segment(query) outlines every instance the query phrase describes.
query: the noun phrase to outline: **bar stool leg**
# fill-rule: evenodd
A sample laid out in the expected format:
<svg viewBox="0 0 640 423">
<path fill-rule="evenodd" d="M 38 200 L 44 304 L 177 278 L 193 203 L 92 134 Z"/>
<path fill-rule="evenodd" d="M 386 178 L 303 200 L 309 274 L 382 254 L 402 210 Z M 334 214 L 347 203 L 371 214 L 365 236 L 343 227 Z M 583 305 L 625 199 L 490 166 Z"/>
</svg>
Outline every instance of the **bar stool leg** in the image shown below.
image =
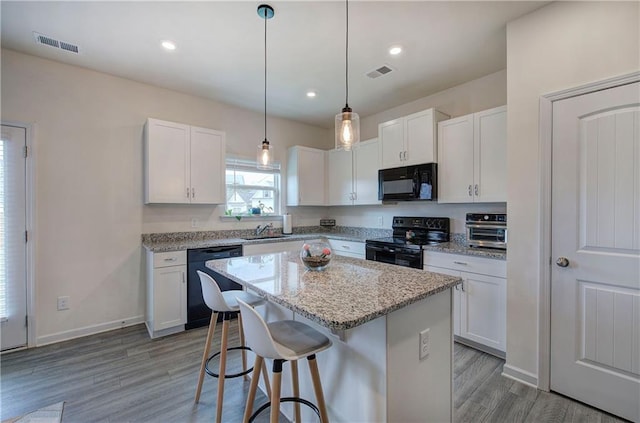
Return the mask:
<svg viewBox="0 0 640 423">
<path fill-rule="evenodd" d="M 243 423 L 248 423 L 248 422 L 253 410 L 253 406 L 254 402 L 260 375 L 261 369 L 264 365 L 264 361 L 263 357 L 256 355 L 252 377 L 243 418 Z"/>
<path fill-rule="evenodd" d="M 278 423 L 279 419 L 280 404 L 281 384 L 282 372 L 282 368 L 283 360 L 277 359 L 273 363 L 273 384 L 271 398 L 270 423 Z"/>
<path fill-rule="evenodd" d="M 321 419 L 322 423 L 329 423 L 328 415 L 326 410 L 326 406 L 325 402 L 322 388 L 317 364 L 315 354 L 313 354 L 307 357 L 310 371 L 313 383 L 313 386 L 317 401 L 317 405 L 320 411 Z"/>
<path fill-rule="evenodd" d="M 242 322 L 242 318 L 240 313 L 238 313 L 237 316 L 237 321 L 239 330 L 240 344 L 243 347 L 245 347 L 245 339 L 244 335 Z M 246 350 L 242 349 L 241 348 L 242 364 L 243 372 L 246 372 L 247 368 L 247 361 Z M 244 380 L 248 380 L 248 376 L 246 373 L 243 377 Z"/>
<path fill-rule="evenodd" d="M 200 396 L 204 378 L 206 362 L 208 358 L 210 352 L 211 344 L 214 334 L 216 326 L 218 314 L 217 312 L 213 312 L 211 316 L 206 342 L 201 365 L 200 368 L 199 376 L 195 398 L 195 403 L 198 403 Z"/>
<path fill-rule="evenodd" d="M 293 397 L 300 398 L 299 387 L 298 368 L 297 363 L 297 359 L 290 362 L 291 366 L 291 370 L 293 390 Z M 295 412 L 295 418 L 294 423 L 301 423 L 300 404 L 299 402 L 294 402 Z"/>
<path fill-rule="evenodd" d="M 222 419 L 221 420 L 223 405 L 224 386 L 226 369 L 226 363 L 228 340 L 229 321 L 230 317 L 228 312 L 224 312 L 222 330 L 221 349 L 219 366 L 218 391 L 216 409 L 216 423 L 221 423 Z"/>
<path fill-rule="evenodd" d="M 267 395 L 268 398 L 272 397 L 271 396 L 271 388 L 268 374 L 265 361 L 263 360 L 261 365 L 262 369 L 263 378 L 264 378 Z"/>
</svg>

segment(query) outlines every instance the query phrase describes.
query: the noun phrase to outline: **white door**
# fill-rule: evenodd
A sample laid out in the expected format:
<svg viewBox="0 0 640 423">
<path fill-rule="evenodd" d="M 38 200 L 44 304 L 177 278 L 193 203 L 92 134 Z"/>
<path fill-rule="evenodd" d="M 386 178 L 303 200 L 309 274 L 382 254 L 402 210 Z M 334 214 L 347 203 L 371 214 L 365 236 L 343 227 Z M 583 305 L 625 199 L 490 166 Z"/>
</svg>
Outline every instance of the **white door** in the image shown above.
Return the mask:
<svg viewBox="0 0 640 423">
<path fill-rule="evenodd" d="M 444 121 L 438 123 L 438 203 L 468 203 L 473 202 L 474 156 L 474 118 L 472 114 Z"/>
<path fill-rule="evenodd" d="M 406 165 L 426 163 L 437 162 L 435 141 L 434 136 L 434 109 L 428 109 L 428 110 L 412 114 L 405 118 L 405 124 L 406 154 L 403 159 L 408 163 L 402 165 Z"/>
<path fill-rule="evenodd" d="M 26 320 L 27 312 L 26 271 L 26 161 L 24 153 L 26 145 L 26 129 L 12 126 L 2 125 L 0 147 L 0 322 L 0 348 L 4 350 L 27 345 L 27 329 Z"/>
<path fill-rule="evenodd" d="M 634 83 L 555 102 L 553 106 L 552 260 L 551 289 L 551 389 L 632 421 L 640 421 L 640 83 Z"/>
<path fill-rule="evenodd" d="M 379 204 L 382 202 L 378 198 L 378 170 L 380 167 L 379 148 L 377 140 L 362 142 L 356 147 L 354 154 L 354 186 L 356 194 L 354 204 L 360 205 L 375 204 Z"/>
<path fill-rule="evenodd" d="M 353 180 L 352 151 L 336 150 L 330 150 L 327 155 L 328 165 L 328 200 L 330 205 L 351 205 L 353 202 Z"/>
<path fill-rule="evenodd" d="M 404 127 L 402 118 L 390 121 L 379 124 L 379 147 L 381 164 L 383 169 L 396 167 L 404 165 L 403 160 L 404 160 L 403 156 L 405 152 L 404 137 Z"/>
<path fill-rule="evenodd" d="M 507 140 L 506 136 L 507 130 L 507 106 L 503 106 L 474 114 L 474 202 L 507 202 L 507 175 L 506 158 Z"/>
<path fill-rule="evenodd" d="M 148 119 L 146 147 L 147 185 L 147 203 L 190 203 L 189 153 L 190 127 L 183 124 L 152 119 Z"/>
</svg>

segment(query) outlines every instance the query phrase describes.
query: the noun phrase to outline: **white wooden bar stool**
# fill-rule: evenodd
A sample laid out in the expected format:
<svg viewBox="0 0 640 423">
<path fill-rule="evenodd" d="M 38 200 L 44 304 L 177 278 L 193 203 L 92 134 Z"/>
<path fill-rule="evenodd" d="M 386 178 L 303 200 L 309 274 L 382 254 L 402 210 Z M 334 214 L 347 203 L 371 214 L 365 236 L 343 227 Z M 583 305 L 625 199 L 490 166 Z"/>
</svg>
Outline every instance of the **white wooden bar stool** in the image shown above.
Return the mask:
<svg viewBox="0 0 640 423">
<path fill-rule="evenodd" d="M 272 322 L 267 324 L 257 312 L 248 304 L 238 298 L 241 314 L 243 318 L 242 322 L 247 339 L 247 343 L 256 355 L 252 380 L 243 419 L 244 423 L 252 422 L 261 412 L 270 406 L 270 423 L 277 423 L 280 411 L 280 402 L 295 402 L 295 423 L 301 423 L 300 403 L 307 405 L 317 414 L 322 423 L 329 422 L 317 365 L 315 354 L 329 348 L 332 344 L 331 340 L 320 332 L 305 324 L 298 321 L 288 320 Z M 264 358 L 273 359 L 273 385 L 270 396 L 271 401 L 261 406 L 256 412 L 252 414 L 254 401 L 259 377 L 259 370 L 264 364 Z M 297 360 L 307 358 L 312 379 L 317 405 L 299 397 L 299 390 Z M 285 361 L 290 361 L 292 371 L 293 397 L 280 398 L 281 388 L 282 366 Z"/>
<path fill-rule="evenodd" d="M 245 376 L 254 369 L 247 369 L 246 356 L 246 350 L 251 350 L 245 345 L 242 321 L 239 311 L 238 298 L 250 307 L 262 304 L 266 300 L 242 290 L 230 290 L 222 292 L 214 279 L 210 275 L 197 270 L 201 282 L 203 297 L 206 304 L 212 311 L 206 342 L 201 364 L 195 398 L 195 403 L 199 402 L 205 372 L 214 377 L 218 378 L 218 387 L 216 409 L 216 422 L 220 423 L 222 419 L 222 409 L 225 379 Z M 228 350 L 241 350 L 242 356 L 243 371 L 235 374 L 226 374 L 226 366 L 227 354 Z M 238 316 L 238 324 L 241 346 L 228 348 L 229 319 L 235 312 Z M 209 356 L 212 341 L 219 313 L 223 313 L 223 319 L 221 339 L 221 349 L 210 357 Z M 208 365 L 210 361 L 220 354 L 218 374 L 209 369 Z M 256 381 L 259 376 L 262 369 L 268 393 L 270 389 L 266 367 L 263 363 L 258 369 Z"/>
</svg>

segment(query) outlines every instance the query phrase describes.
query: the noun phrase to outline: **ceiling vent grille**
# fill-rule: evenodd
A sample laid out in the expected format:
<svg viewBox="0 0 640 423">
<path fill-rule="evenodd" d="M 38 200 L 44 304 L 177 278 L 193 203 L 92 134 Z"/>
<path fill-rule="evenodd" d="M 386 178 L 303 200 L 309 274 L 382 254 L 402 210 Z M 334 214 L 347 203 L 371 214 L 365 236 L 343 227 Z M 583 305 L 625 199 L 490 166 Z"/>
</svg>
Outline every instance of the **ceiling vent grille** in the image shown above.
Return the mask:
<svg viewBox="0 0 640 423">
<path fill-rule="evenodd" d="M 378 77 L 386 75 L 394 71 L 394 69 L 388 65 L 383 65 L 366 73 L 366 76 L 372 79 L 378 78 Z"/>
<path fill-rule="evenodd" d="M 35 32 L 33 32 L 35 39 L 37 43 L 59 49 L 65 50 L 74 53 L 79 54 L 79 47 L 76 45 L 67 42 L 61 41 L 51 37 Z"/>
</svg>

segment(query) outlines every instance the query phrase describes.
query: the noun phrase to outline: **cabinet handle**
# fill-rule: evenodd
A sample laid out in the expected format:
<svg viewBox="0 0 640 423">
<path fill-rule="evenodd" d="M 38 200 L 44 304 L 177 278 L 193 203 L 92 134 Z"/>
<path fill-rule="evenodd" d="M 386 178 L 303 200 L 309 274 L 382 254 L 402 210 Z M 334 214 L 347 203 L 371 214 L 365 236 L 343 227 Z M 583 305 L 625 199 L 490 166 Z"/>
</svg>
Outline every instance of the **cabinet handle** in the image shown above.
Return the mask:
<svg viewBox="0 0 640 423">
<path fill-rule="evenodd" d="M 191 198 L 194 198 L 195 196 L 195 188 L 192 188 L 191 191 Z"/>
<path fill-rule="evenodd" d="M 164 261 L 167 262 L 172 262 L 177 260 L 177 258 L 176 257 L 173 257 L 169 258 L 165 258 Z"/>
<path fill-rule="evenodd" d="M 407 158 L 407 151 L 404 151 L 403 154 L 403 158 L 406 162 Z"/>
<path fill-rule="evenodd" d="M 459 290 L 459 285 L 456 285 L 455 288 L 455 290 Z"/>
<path fill-rule="evenodd" d="M 464 284 L 464 280 L 461 284 L 461 288 L 463 292 L 466 292 Z"/>
<path fill-rule="evenodd" d="M 472 196 L 472 185 L 469 185 L 468 188 L 468 195 L 471 196 Z"/>
<path fill-rule="evenodd" d="M 347 245 L 342 245 L 343 248 L 347 250 L 348 250 L 351 248 Z"/>
<path fill-rule="evenodd" d="M 182 275 L 182 282 L 183 284 L 186 283 L 185 278 L 185 273 L 183 270 Z"/>
<path fill-rule="evenodd" d="M 475 196 L 478 196 L 479 194 L 479 189 L 478 184 L 475 184 Z"/>
<path fill-rule="evenodd" d="M 456 264 L 461 265 L 465 265 L 465 266 L 469 264 L 465 262 L 455 261 L 453 262 Z"/>
<path fill-rule="evenodd" d="M 189 198 L 190 196 L 190 189 L 188 186 L 186 189 L 186 197 Z"/>
<path fill-rule="evenodd" d="M 403 160 L 402 157 L 402 153 L 404 152 L 400 151 L 399 154 L 399 160 L 402 161 Z"/>
</svg>

